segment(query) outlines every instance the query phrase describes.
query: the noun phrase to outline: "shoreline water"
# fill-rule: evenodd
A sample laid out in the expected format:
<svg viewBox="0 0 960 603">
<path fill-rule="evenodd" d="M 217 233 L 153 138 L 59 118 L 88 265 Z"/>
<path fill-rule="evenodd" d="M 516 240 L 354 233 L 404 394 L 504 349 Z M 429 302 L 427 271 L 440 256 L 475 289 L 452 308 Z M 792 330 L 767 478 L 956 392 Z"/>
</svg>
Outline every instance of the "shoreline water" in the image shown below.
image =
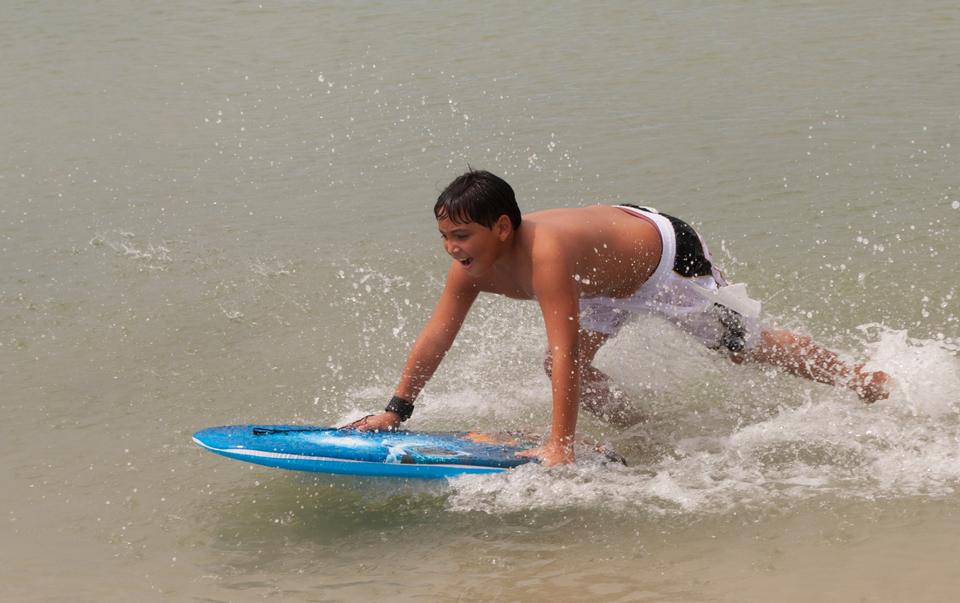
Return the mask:
<svg viewBox="0 0 960 603">
<path fill-rule="evenodd" d="M 0 598 L 19 601 L 233 600 L 354 600 L 383 594 L 394 599 L 696 601 L 796 600 L 943 601 L 960 592 L 953 575 L 960 430 L 960 318 L 957 314 L 960 116 L 955 105 L 958 7 L 932 0 L 911 8 L 866 2 L 780 6 L 756 0 L 735 6 L 531 4 L 329 4 L 84 5 L 18 4 L 0 26 L 0 81 L 8 92 L 0 107 L 0 411 L 0 449 L 9 480 L 0 498 Z M 441 187 L 468 164 L 504 175 L 516 189 L 523 210 L 624 201 L 652 205 L 689 221 L 703 234 L 729 280 L 746 283 L 771 322 L 812 335 L 848 358 L 891 370 L 900 383 L 889 401 L 863 407 L 850 393 L 753 367 L 736 367 L 656 321 L 640 321 L 602 351 L 597 360 L 641 405 L 650 422 L 623 430 L 583 417 L 582 433 L 611 442 L 631 463 L 623 471 L 584 466 L 427 486 L 311 477 L 256 468 L 206 455 L 189 441 L 198 428 L 234 422 L 333 424 L 383 407 L 407 350 L 440 290 L 446 265 L 429 209 Z M 543 330 L 535 304 L 481 298 L 409 426 L 419 429 L 543 429 L 549 418 L 549 386 L 542 372 Z"/>
</svg>

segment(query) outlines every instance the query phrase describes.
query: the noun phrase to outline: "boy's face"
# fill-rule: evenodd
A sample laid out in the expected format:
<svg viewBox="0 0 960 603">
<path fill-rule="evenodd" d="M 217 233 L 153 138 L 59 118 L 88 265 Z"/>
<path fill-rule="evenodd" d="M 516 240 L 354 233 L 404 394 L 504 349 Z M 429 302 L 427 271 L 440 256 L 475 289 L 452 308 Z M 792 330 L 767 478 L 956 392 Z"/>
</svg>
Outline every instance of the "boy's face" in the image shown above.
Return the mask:
<svg viewBox="0 0 960 603">
<path fill-rule="evenodd" d="M 510 223 L 508 216 L 502 216 L 492 228 L 488 228 L 478 223 L 473 222 L 465 223 L 456 223 L 443 216 L 438 221 L 438 226 L 445 251 L 466 270 L 476 276 L 484 273 L 494 264 L 500 253 L 503 244 L 508 237 Z"/>
</svg>

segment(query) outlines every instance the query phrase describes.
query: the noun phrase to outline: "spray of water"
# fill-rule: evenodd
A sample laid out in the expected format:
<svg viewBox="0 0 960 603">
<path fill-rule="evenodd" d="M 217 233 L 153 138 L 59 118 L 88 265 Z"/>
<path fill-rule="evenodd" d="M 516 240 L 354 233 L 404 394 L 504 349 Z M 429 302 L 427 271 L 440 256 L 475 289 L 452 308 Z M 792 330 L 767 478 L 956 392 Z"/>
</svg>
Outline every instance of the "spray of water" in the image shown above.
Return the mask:
<svg viewBox="0 0 960 603">
<path fill-rule="evenodd" d="M 831 496 L 867 499 L 919 495 L 945 495 L 953 492 L 960 477 L 960 401 L 956 397 L 960 375 L 954 342 L 910 339 L 905 333 L 868 325 L 872 339 L 869 354 L 872 363 L 888 369 L 898 385 L 890 399 L 867 407 L 847 392 L 745 367 L 717 365 L 710 378 L 719 382 L 711 397 L 700 397 L 682 382 L 649 375 L 646 381 L 626 384 L 627 388 L 656 388 L 674 407 L 666 411 L 659 409 L 649 423 L 621 431 L 605 430 L 631 462 L 629 467 L 601 464 L 592 458 L 575 466 L 546 470 L 533 466 L 491 479 L 463 478 L 454 482 L 450 505 L 455 510 L 503 513 L 533 508 L 558 509 L 597 507 L 649 514 L 720 514 L 738 508 L 768 508 L 794 500 Z M 748 384 L 765 380 L 777 381 L 752 388 Z M 703 360 L 692 349 L 693 364 Z M 706 404 L 715 406 L 712 413 L 703 411 Z"/>
</svg>

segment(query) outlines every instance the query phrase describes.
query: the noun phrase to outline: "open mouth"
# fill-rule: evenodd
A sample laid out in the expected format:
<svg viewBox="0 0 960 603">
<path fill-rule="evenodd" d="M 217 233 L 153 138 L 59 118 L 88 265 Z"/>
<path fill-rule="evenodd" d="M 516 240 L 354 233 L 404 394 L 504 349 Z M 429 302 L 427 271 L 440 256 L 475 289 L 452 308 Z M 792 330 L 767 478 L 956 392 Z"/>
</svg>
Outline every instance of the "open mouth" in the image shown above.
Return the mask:
<svg viewBox="0 0 960 603">
<path fill-rule="evenodd" d="M 468 258 L 464 259 L 458 259 L 457 261 L 461 263 L 461 264 L 464 268 L 468 268 L 472 265 L 473 261 L 472 258 Z"/>
</svg>

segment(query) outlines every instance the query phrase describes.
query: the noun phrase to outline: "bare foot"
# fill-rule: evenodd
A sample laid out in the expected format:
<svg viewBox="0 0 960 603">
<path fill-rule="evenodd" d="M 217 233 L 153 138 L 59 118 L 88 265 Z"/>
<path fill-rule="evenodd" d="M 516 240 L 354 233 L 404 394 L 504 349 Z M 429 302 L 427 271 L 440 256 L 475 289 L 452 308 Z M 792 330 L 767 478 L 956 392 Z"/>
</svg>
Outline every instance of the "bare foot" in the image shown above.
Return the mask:
<svg viewBox="0 0 960 603">
<path fill-rule="evenodd" d="M 885 371 L 864 371 L 864 363 L 854 365 L 854 372 L 855 376 L 848 382 L 847 386 L 851 389 L 866 403 L 871 403 L 888 398 L 890 394 L 890 377 Z"/>
</svg>

